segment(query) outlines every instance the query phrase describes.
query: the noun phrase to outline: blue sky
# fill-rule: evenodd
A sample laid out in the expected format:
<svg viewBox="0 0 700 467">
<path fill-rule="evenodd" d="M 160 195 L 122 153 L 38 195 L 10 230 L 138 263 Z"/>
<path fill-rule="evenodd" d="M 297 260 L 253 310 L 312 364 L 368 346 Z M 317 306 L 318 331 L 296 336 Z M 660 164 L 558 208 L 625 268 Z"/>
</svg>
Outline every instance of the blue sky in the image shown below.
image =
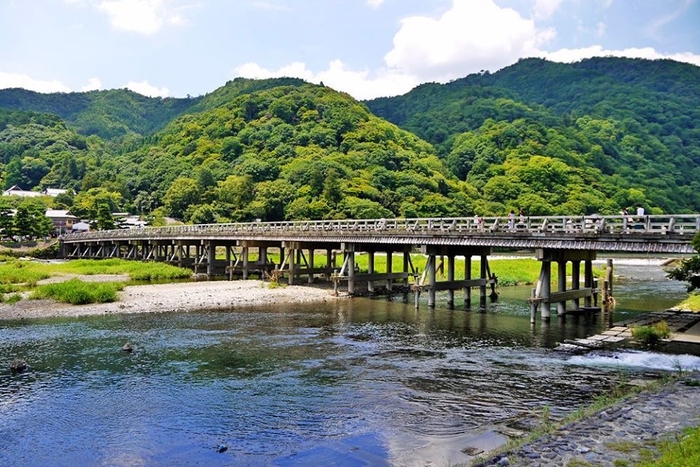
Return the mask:
<svg viewBox="0 0 700 467">
<path fill-rule="evenodd" d="M 151 96 L 198 96 L 212 91 L 238 76 L 251 77 L 294 76 L 342 90 L 359 99 L 401 94 L 426 81 L 446 82 L 482 70 L 496 71 L 525 57 L 543 57 L 551 60 L 569 62 L 596 55 L 668 58 L 700 65 L 700 0 L 0 0 L 0 88 L 21 87 L 42 92 L 63 92 L 126 88 Z"/>
</svg>

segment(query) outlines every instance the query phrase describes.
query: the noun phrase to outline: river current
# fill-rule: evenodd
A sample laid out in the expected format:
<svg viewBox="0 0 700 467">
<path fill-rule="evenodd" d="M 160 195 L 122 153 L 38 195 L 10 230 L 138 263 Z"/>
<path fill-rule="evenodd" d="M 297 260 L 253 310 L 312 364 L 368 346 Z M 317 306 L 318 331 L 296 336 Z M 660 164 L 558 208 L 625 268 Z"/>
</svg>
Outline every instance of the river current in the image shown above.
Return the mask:
<svg viewBox="0 0 700 467">
<path fill-rule="evenodd" d="M 656 378 L 666 372 L 700 368 L 700 360 L 693 355 L 644 352 L 631 349 L 575 356 L 551 350 L 560 340 L 588 335 L 602 328 L 601 320 L 569 317 L 566 322 L 530 325 L 526 300 L 530 287 L 500 288 L 501 299 L 483 311 L 447 310 L 441 295 L 436 309 L 414 309 L 412 301 L 355 298 L 320 304 L 169 314 L 142 314 L 66 319 L 0 322 L 0 465 L 16 466 L 77 465 L 133 466 L 148 465 L 348 465 L 445 466 L 470 461 L 470 448 L 489 449 L 504 441 L 503 428 L 518 429 L 530 427 L 546 412 L 551 418 L 559 418 L 624 380 Z M 657 261 L 629 260 L 616 263 L 617 320 L 635 313 L 668 308 L 684 297 L 684 284 L 666 280 Z M 22 374 L 12 375 L 7 368 L 14 357 L 24 358 L 31 368 Z M 134 344 L 134 353 L 120 350 L 125 341 Z"/>
</svg>

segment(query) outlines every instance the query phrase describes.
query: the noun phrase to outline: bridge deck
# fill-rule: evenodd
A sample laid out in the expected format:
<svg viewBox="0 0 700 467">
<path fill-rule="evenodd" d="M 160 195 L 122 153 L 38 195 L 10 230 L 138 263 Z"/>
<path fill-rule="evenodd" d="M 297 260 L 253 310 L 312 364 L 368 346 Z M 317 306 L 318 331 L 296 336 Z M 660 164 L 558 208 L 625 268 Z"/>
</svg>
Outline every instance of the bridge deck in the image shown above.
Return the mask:
<svg viewBox="0 0 700 467">
<path fill-rule="evenodd" d="M 700 229 L 700 215 L 652 215 L 639 218 L 632 216 L 535 216 L 512 219 L 502 217 L 387 219 L 267 222 L 185 225 L 66 234 L 61 238 L 64 243 L 87 243 L 117 241 L 196 242 L 207 240 L 294 242 L 333 244 L 348 243 L 386 245 L 435 245 L 527 249 L 543 248 L 549 249 L 589 250 L 611 252 L 684 254 L 695 253 L 690 241 Z"/>
</svg>

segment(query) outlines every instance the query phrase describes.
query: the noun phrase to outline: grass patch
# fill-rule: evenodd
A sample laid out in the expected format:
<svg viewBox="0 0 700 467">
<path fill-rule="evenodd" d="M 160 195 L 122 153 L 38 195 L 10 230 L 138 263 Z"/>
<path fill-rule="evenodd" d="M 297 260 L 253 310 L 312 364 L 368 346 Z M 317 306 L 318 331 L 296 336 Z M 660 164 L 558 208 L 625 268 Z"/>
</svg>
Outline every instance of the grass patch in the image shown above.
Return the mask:
<svg viewBox="0 0 700 467">
<path fill-rule="evenodd" d="M 33 286 L 40 280 L 51 277 L 51 273 L 47 270 L 46 265 L 29 261 L 12 261 L 0 264 L 0 284 L 17 284 L 21 283 Z"/>
<path fill-rule="evenodd" d="M 662 320 L 649 326 L 642 326 L 632 327 L 631 330 L 633 339 L 643 345 L 648 347 L 652 347 L 658 344 L 663 339 L 670 337 L 670 330 L 666 321 Z"/>
<path fill-rule="evenodd" d="M 128 274 L 132 280 L 146 281 L 153 280 L 164 280 L 190 278 L 193 272 L 189 269 L 177 267 L 166 263 L 133 261 L 112 258 L 114 259 L 85 259 L 73 260 L 61 263 L 52 263 L 47 265 L 50 272 L 61 273 L 89 275 L 107 274 L 105 275 Z"/>
<path fill-rule="evenodd" d="M 4 295 L 2 301 L 6 303 L 11 305 L 16 303 L 23 299 L 22 295 L 18 293 L 14 293 L 8 297 L 4 297 Z"/>
<path fill-rule="evenodd" d="M 700 312 L 700 294 L 695 293 L 690 295 L 686 300 L 680 303 L 677 307 L 682 310 L 686 310 L 696 312 Z"/>
<path fill-rule="evenodd" d="M 87 283 L 77 279 L 72 279 L 67 281 L 58 283 L 41 285 L 34 290 L 30 296 L 31 299 L 39 299 L 50 298 L 62 302 L 77 305 L 83 304 L 113 302 L 117 300 L 117 292 L 124 289 L 125 284 L 120 282 Z"/>
<path fill-rule="evenodd" d="M 658 459 L 645 461 L 636 465 L 639 467 L 683 467 L 700 465 L 700 426 L 694 428 L 686 429 L 682 434 L 678 434 L 674 439 L 657 443 L 657 448 L 661 455 Z"/>
</svg>

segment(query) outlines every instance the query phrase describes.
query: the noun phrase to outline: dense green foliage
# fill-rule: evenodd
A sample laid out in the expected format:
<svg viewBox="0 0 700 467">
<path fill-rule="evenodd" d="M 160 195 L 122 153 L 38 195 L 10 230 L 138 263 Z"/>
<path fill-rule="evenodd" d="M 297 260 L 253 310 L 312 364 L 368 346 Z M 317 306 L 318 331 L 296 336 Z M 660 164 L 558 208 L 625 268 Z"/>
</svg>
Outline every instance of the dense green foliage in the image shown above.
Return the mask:
<svg viewBox="0 0 700 467">
<path fill-rule="evenodd" d="M 688 282 L 688 291 L 692 292 L 700 289 L 700 232 L 692 239 L 692 244 L 697 253 L 688 259 L 682 260 L 679 266 L 668 271 L 668 278 Z"/>
<path fill-rule="evenodd" d="M 664 60 L 655 61 L 615 58 L 596 58 L 572 64 L 553 63 L 538 59 L 527 59 L 493 74 L 487 73 L 472 75 L 445 85 L 425 84 L 403 96 L 373 100 L 367 103 L 373 112 L 415 133 L 435 145 L 456 175 L 475 184 L 491 202 L 501 203 L 504 196 L 533 213 L 543 210 L 563 214 L 573 212 L 608 212 L 615 206 L 623 207 L 641 203 L 651 212 L 683 212 L 700 210 L 700 130 L 696 123 L 700 118 L 700 67 Z M 539 171 L 551 171 L 559 192 L 548 187 L 532 186 L 529 177 L 522 177 L 523 164 L 540 164 Z M 483 186 L 493 176 L 505 177 L 492 181 L 499 189 Z M 562 174 L 565 164 L 571 170 Z"/>
<path fill-rule="evenodd" d="M 563 65 L 530 58 L 498 72 L 472 75 L 445 85 L 425 84 L 402 96 L 360 103 L 345 94 L 290 78 L 263 80 L 236 79 L 207 95 L 189 99 L 152 99 L 124 90 L 44 95 L 16 89 L 0 91 L 0 170 L 3 186 L 20 185 L 23 189 L 70 188 L 73 193 L 45 202 L 47 207 L 70 208 L 73 215 L 98 221 L 102 229 L 112 226 L 109 212 L 124 211 L 141 214 L 160 224 L 166 215 L 190 223 L 294 219 L 501 215 L 519 207 L 529 214 L 612 214 L 639 203 L 650 213 L 700 211 L 700 90 L 700 68 L 675 62 L 601 58 Z"/>
<path fill-rule="evenodd" d="M 0 108 L 29 111 L 58 115 L 72 128 L 84 136 L 96 135 L 104 139 L 112 139 L 120 137 L 139 135 L 148 135 L 163 127 L 171 120 L 198 102 L 200 98 L 179 99 L 175 98 L 150 98 L 126 89 L 75 93 L 65 93 L 43 94 L 22 89 L 0 89 Z"/>
<path fill-rule="evenodd" d="M 180 117 L 136 151 L 118 156 L 103 166 L 103 177 L 115 192 L 136 194 L 132 201 L 135 211 L 146 213 L 161 205 L 168 215 L 192 222 L 264 220 L 320 218 L 415 216 L 455 216 L 470 212 L 471 188 L 456 179 L 436 156 L 432 147 L 411 134 L 375 117 L 362 105 L 345 95 L 324 87 L 303 84 L 296 86 L 280 86 L 239 96 L 209 110 Z M 222 91 L 213 96 L 219 102 Z"/>
</svg>

